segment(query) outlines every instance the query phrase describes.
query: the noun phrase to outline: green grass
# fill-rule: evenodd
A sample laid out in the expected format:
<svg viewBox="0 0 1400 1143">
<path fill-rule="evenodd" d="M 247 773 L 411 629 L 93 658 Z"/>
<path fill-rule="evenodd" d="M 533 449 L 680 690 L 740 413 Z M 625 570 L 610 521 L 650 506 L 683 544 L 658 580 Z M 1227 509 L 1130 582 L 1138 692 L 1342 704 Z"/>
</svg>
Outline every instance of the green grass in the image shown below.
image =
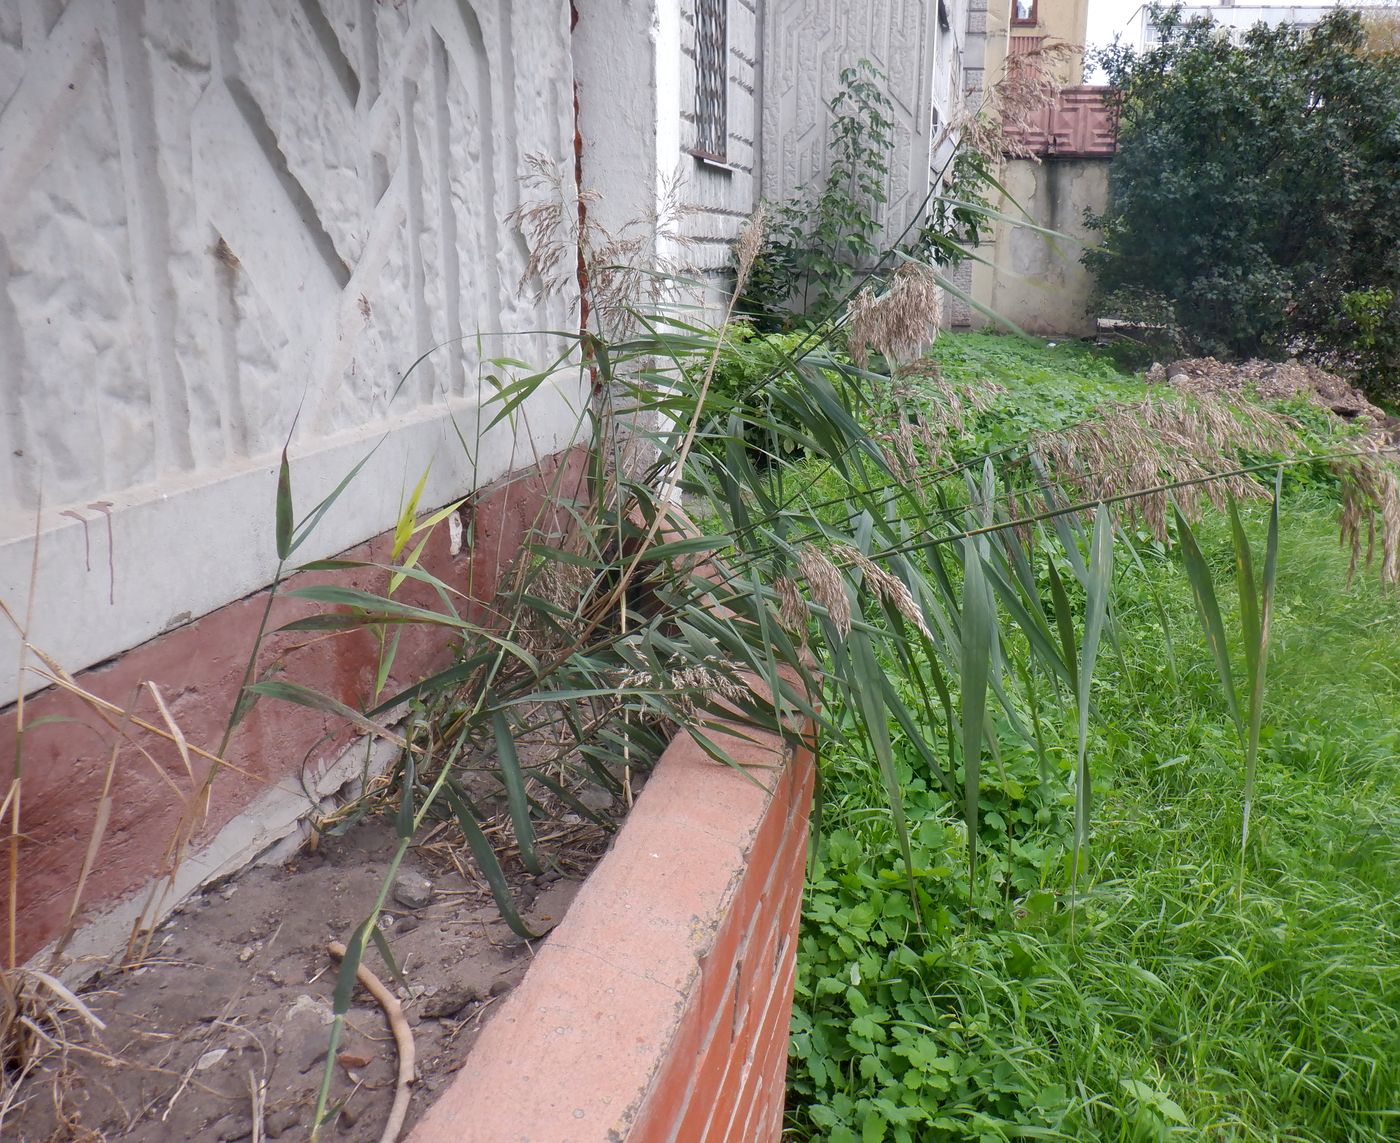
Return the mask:
<svg viewBox="0 0 1400 1143">
<path fill-rule="evenodd" d="M 1057 428 L 1082 419 L 1089 410 L 1105 401 L 1129 399 L 1142 393 L 1142 385 L 1085 344 L 1073 340 L 1050 343 L 993 333 L 942 334 L 928 355 L 936 361 L 944 378 L 952 382 L 993 381 L 1007 390 L 978 427 L 997 442 L 1023 439 L 1029 431 Z"/>
<path fill-rule="evenodd" d="M 982 765 L 978 883 L 969 906 L 966 837 L 957 809 L 906 742 L 894 742 L 925 925 L 916 926 L 880 774 L 874 762 L 833 748 L 823 763 L 823 834 L 804 912 L 790 1076 L 791 1137 L 841 1140 L 1380 1140 L 1400 1138 L 1400 597 L 1360 573 L 1349 587 L 1327 489 L 1302 485 L 1285 499 L 1267 695 L 1248 863 L 1241 878 L 1239 836 L 1244 762 L 1176 555 L 1146 549 L 1142 571 L 1120 560 L 1115 589 L 1120 649 L 1102 648 L 1090 748 L 1096 792 L 1089 862 L 1077 904 L 1070 904 L 1068 782 L 1077 743 L 1071 717 L 1056 703 L 1044 726 L 1044 759 L 1010 733 Z M 1077 419 L 1098 399 L 1130 392 L 1127 383 L 1075 346 L 1041 351 L 1004 337 L 942 338 L 936 349 L 946 377 L 990 376 L 1009 390 L 977 435 L 1023 430 L 1020 418 Z M 1225 519 L 1207 519 L 1197 533 L 1219 584 L 1231 582 L 1231 536 Z M 1245 514 L 1252 540 L 1261 546 L 1266 514 Z M 1238 630 L 1233 594 L 1221 590 L 1227 630 Z"/>
</svg>

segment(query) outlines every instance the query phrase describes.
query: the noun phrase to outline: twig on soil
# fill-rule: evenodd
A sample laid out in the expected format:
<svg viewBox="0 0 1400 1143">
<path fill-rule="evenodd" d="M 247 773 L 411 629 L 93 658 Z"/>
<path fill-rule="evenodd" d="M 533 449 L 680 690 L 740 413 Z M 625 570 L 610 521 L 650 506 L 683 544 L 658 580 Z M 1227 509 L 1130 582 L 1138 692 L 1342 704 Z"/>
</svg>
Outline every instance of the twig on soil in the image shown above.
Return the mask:
<svg viewBox="0 0 1400 1143">
<path fill-rule="evenodd" d="M 396 1043 L 399 1063 L 395 1096 L 389 1117 L 380 1139 L 380 1143 L 395 1143 L 402 1128 L 407 1114 L 410 1097 L 410 1089 L 415 1073 L 415 1046 L 411 1030 L 404 1016 L 400 1002 L 368 967 L 362 963 L 357 966 L 357 979 L 370 993 L 383 1010 Z M 328 945 L 329 954 L 338 961 L 345 957 L 347 950 L 343 942 L 335 941 Z"/>
<path fill-rule="evenodd" d="M 258 1079 L 254 1071 L 250 1068 L 248 1074 L 248 1078 L 251 1106 L 252 1132 L 252 1143 L 262 1143 L 264 1134 L 264 1126 L 266 1091 L 266 1083 Z"/>
</svg>

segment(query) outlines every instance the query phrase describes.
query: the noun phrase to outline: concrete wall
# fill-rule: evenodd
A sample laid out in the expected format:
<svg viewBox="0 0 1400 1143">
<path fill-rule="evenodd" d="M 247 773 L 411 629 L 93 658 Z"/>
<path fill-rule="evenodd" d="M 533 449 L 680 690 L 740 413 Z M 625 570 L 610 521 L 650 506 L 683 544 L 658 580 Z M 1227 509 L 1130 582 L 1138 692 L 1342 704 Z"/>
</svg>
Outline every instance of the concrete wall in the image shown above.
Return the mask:
<svg viewBox="0 0 1400 1143">
<path fill-rule="evenodd" d="M 1097 238 L 1083 223 L 1085 208 L 1100 213 L 1106 205 L 1108 158 L 1034 161 L 1023 159 L 1005 161 L 1001 178 L 1012 200 L 1022 206 L 1034 224 L 1068 236 L 1056 241 L 1025 227 L 998 224 L 992 242 L 979 247 L 978 254 L 990 264 L 973 263 L 973 296 L 1026 331 L 1038 334 L 1085 335 L 1094 333 L 1094 322 L 1086 307 L 1094 281 L 1079 260 L 1085 243 Z M 979 327 L 989 323 L 981 314 L 972 314 L 972 325 Z M 1009 214 L 1015 209 L 1002 206 Z"/>
<path fill-rule="evenodd" d="M 299 819 L 317 804 L 326 809 L 343 787 L 371 776 L 395 756 L 386 743 L 372 750 L 342 718 L 264 697 L 241 722 L 220 764 L 194 751 L 217 749 L 269 601 L 265 590 L 243 598 L 76 676 L 76 683 L 95 699 L 134 716 L 103 715 L 88 701 L 54 687 L 25 702 L 16 953 L 22 961 L 56 938 L 72 909 L 79 929 L 67 953 L 76 957 L 120 950 L 137 921 L 153 924 L 190 892 L 289 840 L 293 847 L 306 835 Z M 456 514 L 460 530 L 445 522 L 428 537 L 419 565 L 460 593 L 455 606 L 479 621 L 499 579 L 535 529 L 561 526 L 560 498 L 581 497 L 582 449 L 483 487 Z M 294 633 L 271 634 L 261 644 L 256 674 L 293 680 L 360 711 L 452 662 L 450 638 L 441 631 L 418 625 L 402 629 L 384 691 L 377 691 L 378 644 L 365 630 L 332 638 Z M 299 573 L 289 581 L 267 615 L 269 631 L 325 608 L 286 594 L 295 588 L 327 584 L 384 594 L 389 576 L 372 566 L 340 571 Z M 346 559 L 372 564 L 389 562 L 394 536 L 387 532 L 341 554 Z M 16 772 L 14 708 L 0 714 L 0 774 Z M 428 585 L 407 580 L 394 595 L 400 603 L 440 611 L 442 602 Z M 99 859 L 76 903 L 82 856 L 100 829 Z M 184 737 L 184 747 L 156 732 L 167 727 L 156 693 Z M 0 932 L 7 939 L 8 885 L 0 891 Z"/>
<path fill-rule="evenodd" d="M 1002 222 L 991 222 L 989 237 L 976 253 L 995 265 L 989 266 L 967 260 L 958 267 L 953 281 L 981 305 L 1003 314 L 1002 306 L 1010 304 L 1021 318 L 1012 318 L 1027 329 L 1044 319 L 1049 323 L 1069 322 L 1073 328 L 1083 328 L 1083 316 L 1077 313 L 1088 293 L 1077 263 L 1078 246 L 1062 243 L 1062 252 L 1046 247 L 1044 238 Z M 1035 24 L 1011 24 L 1013 0 L 970 0 L 967 23 L 967 68 L 969 100 L 973 106 L 981 106 L 1006 73 L 1007 59 L 1022 50 L 1035 50 L 1053 43 L 1083 45 L 1087 33 L 1088 0 L 1037 0 Z M 1022 159 L 1007 162 L 1002 172 L 1003 186 L 1012 178 L 1026 191 L 1043 184 L 1039 210 L 1059 213 L 1056 176 L 1038 180 Z M 958 298 L 949 303 L 950 324 L 955 328 L 987 326 L 986 316 Z M 1082 52 L 1075 52 L 1055 67 L 1056 77 L 1065 87 L 1079 83 L 1082 75 Z M 1032 274 L 1049 267 L 1050 277 L 1036 286 L 1032 280 L 1014 277 L 1017 265 L 1034 267 Z M 1018 193 L 1012 202 L 1001 196 L 991 204 L 1004 214 L 1019 215 L 1017 204 L 1027 205 Z M 1052 297 L 1057 285 L 1067 275 L 1078 292 L 1065 300 Z M 1078 215 L 1063 233 L 1077 233 Z M 1088 191 L 1091 204 L 1103 201 Z"/>
<path fill-rule="evenodd" d="M 506 224 L 529 153 L 572 160 L 569 11 L 566 0 L 76 0 L 0 3 L 0 600 L 23 615 L 37 521 L 40 542 L 31 640 L 75 671 L 259 589 L 274 573 L 273 504 L 277 455 L 289 432 L 297 513 L 305 512 L 386 433 L 370 465 L 298 558 L 336 553 L 389 527 L 407 490 L 432 460 L 424 504 L 436 504 L 571 441 L 582 394 L 555 393 L 520 420 L 478 441 L 482 357 L 503 353 L 528 359 L 542 347 L 498 332 L 569 327 L 577 303 L 567 295 L 540 307 L 518 287 L 529 254 L 523 237 Z M 15 694 L 16 638 L 0 625 L 0 694 Z M 421 352 L 450 342 L 404 379 Z"/>
</svg>

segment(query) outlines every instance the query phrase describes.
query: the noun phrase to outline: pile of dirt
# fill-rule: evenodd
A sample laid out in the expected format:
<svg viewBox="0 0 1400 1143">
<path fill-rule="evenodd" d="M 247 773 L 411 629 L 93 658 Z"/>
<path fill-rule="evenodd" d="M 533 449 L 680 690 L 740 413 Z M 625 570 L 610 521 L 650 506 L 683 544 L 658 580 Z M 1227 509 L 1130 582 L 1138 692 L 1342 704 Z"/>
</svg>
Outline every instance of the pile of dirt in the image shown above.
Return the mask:
<svg viewBox="0 0 1400 1143">
<path fill-rule="evenodd" d="M 307 1138 L 326 1060 L 337 966 L 327 951 L 330 940 L 344 940 L 374 902 L 398 840 L 389 824 L 372 819 L 281 866 L 256 868 L 189 901 L 159 929 L 140 963 L 103 965 L 81 990 L 81 1000 L 106 1027 L 99 1033 L 75 1015 L 0 1108 L 0 1137 L 22 1143 L 200 1140 L 227 1143 L 248 1139 Z M 400 998 L 415 1041 L 418 1074 L 409 1115 L 410 1125 L 461 1065 L 474 1038 L 530 964 L 533 946 L 508 930 L 470 861 L 444 842 L 429 839 L 414 847 L 393 886 L 380 924 L 408 987 L 400 984 L 372 946 L 364 962 Z M 382 1011 L 368 993 L 358 987 L 332 1069 L 331 1105 L 343 1108 L 323 1137 L 330 1141 L 378 1140 L 394 1098 L 398 1057 Z M 543 932 L 561 920 L 581 881 L 607 847 L 609 835 L 600 825 L 580 821 L 556 828 L 548 848 L 560 869 L 534 878 L 517 867 L 511 875 L 516 899 L 530 928 Z"/>
<path fill-rule="evenodd" d="M 1146 380 L 1151 383 L 1165 383 L 1180 391 L 1234 398 L 1253 398 L 1268 401 L 1285 400 L 1302 397 L 1344 419 L 1370 418 L 1378 429 L 1390 437 L 1400 432 L 1400 421 L 1368 401 L 1364 394 L 1341 377 L 1312 364 L 1295 360 L 1276 362 L 1254 359 L 1237 364 L 1223 363 L 1212 357 L 1179 360 L 1167 366 L 1156 364 L 1147 372 Z"/>
</svg>

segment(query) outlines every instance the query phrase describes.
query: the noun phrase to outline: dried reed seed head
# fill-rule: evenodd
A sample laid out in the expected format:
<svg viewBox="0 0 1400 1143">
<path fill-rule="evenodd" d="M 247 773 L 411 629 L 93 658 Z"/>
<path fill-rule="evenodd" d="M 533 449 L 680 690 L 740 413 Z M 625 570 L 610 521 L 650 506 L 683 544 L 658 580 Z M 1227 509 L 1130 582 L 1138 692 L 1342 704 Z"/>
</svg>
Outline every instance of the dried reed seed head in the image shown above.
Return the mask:
<svg viewBox="0 0 1400 1143">
<path fill-rule="evenodd" d="M 573 174 L 549 157 L 533 154 L 524 157 L 527 167 L 521 204 L 506 217 L 524 236 L 530 254 L 518 288 L 523 297 L 533 284 L 535 301 L 572 290 L 579 282 L 580 258 L 590 309 L 599 331 L 609 337 L 620 337 L 636 326 L 636 308 L 659 304 L 677 295 L 682 265 L 674 258 L 662 256 L 662 251 L 684 249 L 694 244 L 680 223 L 702 208 L 682 197 L 685 184 L 679 173 L 664 181 L 655 208 L 645 216 L 629 219 L 614 231 L 599 225 L 594 212 L 580 211 L 580 205 L 598 201 L 597 192 L 577 188 Z"/>
<path fill-rule="evenodd" d="M 732 700 L 742 700 L 747 694 L 746 689 L 724 668 L 711 659 L 699 664 L 689 664 L 672 671 L 669 676 L 670 685 L 674 688 L 692 691 L 705 691 Z"/>
<path fill-rule="evenodd" d="M 899 614 L 932 641 L 933 636 L 907 585 L 892 573 L 881 567 L 858 550 L 842 544 L 834 550 L 836 555 L 859 570 L 872 591 L 887 602 Z"/>
<path fill-rule="evenodd" d="M 921 467 L 917 453 L 914 431 L 909 421 L 901 416 L 896 416 L 876 438 L 890 446 L 884 450 L 885 460 L 889 468 L 911 482 L 915 479 Z"/>
<path fill-rule="evenodd" d="M 717 697 L 732 703 L 742 702 L 751 693 L 732 675 L 732 669 L 713 659 L 708 659 L 701 663 L 675 661 L 684 663 L 669 670 L 665 680 L 665 693 L 686 725 L 697 723 L 708 700 Z"/>
<path fill-rule="evenodd" d="M 1058 74 L 1062 66 L 1078 53 L 1071 44 L 1049 43 L 1036 50 L 1008 58 L 1003 73 L 974 104 L 962 97 L 947 120 L 939 139 L 955 139 L 961 148 L 980 155 L 990 164 L 997 164 L 1005 157 L 1039 159 L 1024 137 L 1038 124 L 1041 113 L 1054 104 L 1062 87 Z"/>
<path fill-rule="evenodd" d="M 778 621 L 789 632 L 805 636 L 809 614 L 806 603 L 801 594 L 797 581 L 787 575 L 777 577 L 774 584 L 774 589 L 779 601 Z"/>
<path fill-rule="evenodd" d="M 737 270 L 735 294 L 741 293 L 754 263 L 762 249 L 765 241 L 766 219 L 766 206 L 761 202 L 746 223 L 735 245 L 734 251 Z"/>
<path fill-rule="evenodd" d="M 1339 520 L 1340 541 L 1352 549 L 1347 582 L 1353 578 L 1361 556 L 1364 535 L 1365 558 L 1368 568 L 1374 561 L 1376 541 L 1379 535 L 1381 550 L 1379 573 L 1382 582 L 1389 584 L 1400 583 L 1400 483 L 1397 478 L 1393 459 L 1389 460 L 1379 451 L 1375 454 L 1335 459 L 1329 466 L 1340 479 L 1342 491 L 1342 508 Z"/>
<path fill-rule="evenodd" d="M 1007 57 L 1003 74 L 991 91 L 991 115 L 1000 134 L 998 151 L 1015 157 L 1036 158 L 1024 138 L 1039 127 L 1042 113 L 1056 103 L 1063 86 L 1058 74 L 1077 52 L 1072 45 L 1057 42 L 1045 44 L 1031 51 Z"/>
<path fill-rule="evenodd" d="M 813 601 L 825 609 L 829 617 L 842 635 L 850 632 L 852 615 L 850 601 L 840 572 L 827 556 L 811 545 L 805 545 L 798 550 L 798 570 L 806 581 Z"/>
<path fill-rule="evenodd" d="M 1296 451 L 1301 445 L 1294 423 L 1263 408 L 1244 412 L 1214 398 L 1196 399 L 1174 394 L 1153 394 L 1139 401 L 1104 407 L 1098 419 L 1035 436 L 1032 447 L 1049 472 L 1087 500 L 1127 497 L 1114 507 L 1119 520 L 1126 523 L 1139 522 L 1161 542 L 1167 541 L 1167 492 L 1146 490 L 1162 484 L 1183 484 L 1173 495 L 1189 518 L 1196 518 L 1205 500 L 1223 508 L 1229 495 L 1241 500 L 1268 496 L 1261 483 L 1241 475 L 1216 476 L 1238 466 L 1238 452 Z"/>
<path fill-rule="evenodd" d="M 862 367 L 867 363 L 869 350 L 874 349 L 896 365 L 917 357 L 935 339 L 941 317 L 943 294 L 930 267 L 918 262 L 905 262 L 894 272 L 884 293 L 877 296 L 868 285 L 859 292 L 849 308 L 848 346 L 852 359 Z"/>
</svg>

